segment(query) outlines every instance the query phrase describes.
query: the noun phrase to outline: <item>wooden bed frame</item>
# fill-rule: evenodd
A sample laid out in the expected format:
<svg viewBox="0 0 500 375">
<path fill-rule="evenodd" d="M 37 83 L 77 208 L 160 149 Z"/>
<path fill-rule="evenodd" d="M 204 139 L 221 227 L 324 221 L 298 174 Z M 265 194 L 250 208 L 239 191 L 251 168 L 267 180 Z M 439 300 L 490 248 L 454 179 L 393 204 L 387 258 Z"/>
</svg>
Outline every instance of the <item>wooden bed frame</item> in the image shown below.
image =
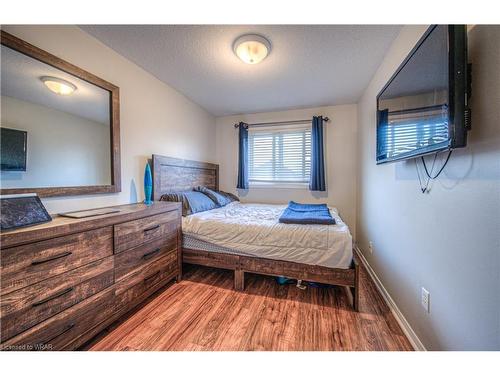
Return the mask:
<svg viewBox="0 0 500 375">
<path fill-rule="evenodd" d="M 283 276 L 296 279 L 346 287 L 347 293 L 355 311 L 359 309 L 359 263 L 354 259 L 350 269 L 342 269 L 255 257 L 229 254 L 184 248 L 182 258 L 183 263 L 200 265 L 232 270 L 234 271 L 234 286 L 236 290 L 244 290 L 244 278 L 246 272 L 275 276 Z M 206 186 L 215 190 L 219 190 L 219 166 L 215 164 L 168 157 L 154 154 L 152 158 L 153 180 L 153 200 L 159 200 L 166 192 L 191 190 L 197 186 Z"/>
</svg>

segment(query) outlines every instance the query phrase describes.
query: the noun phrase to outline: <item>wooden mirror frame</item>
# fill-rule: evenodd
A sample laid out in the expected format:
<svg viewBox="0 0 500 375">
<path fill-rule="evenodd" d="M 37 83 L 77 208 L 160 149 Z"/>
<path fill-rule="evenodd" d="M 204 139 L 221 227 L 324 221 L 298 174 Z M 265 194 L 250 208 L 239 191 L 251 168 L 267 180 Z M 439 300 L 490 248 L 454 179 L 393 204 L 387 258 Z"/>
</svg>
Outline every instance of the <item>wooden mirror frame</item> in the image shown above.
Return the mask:
<svg viewBox="0 0 500 375">
<path fill-rule="evenodd" d="M 20 39 L 2 30 L 1 31 L 1 44 L 41 62 L 49 65 L 70 74 L 110 92 L 110 132 L 111 180 L 111 185 L 76 186 L 64 187 L 9 188 L 7 189 L 0 189 L 0 194 L 11 194 L 36 193 L 41 197 L 48 197 L 92 194 L 105 193 L 115 193 L 121 191 L 120 137 L 120 131 L 119 88 L 112 84 L 74 65 L 51 54 Z"/>
</svg>

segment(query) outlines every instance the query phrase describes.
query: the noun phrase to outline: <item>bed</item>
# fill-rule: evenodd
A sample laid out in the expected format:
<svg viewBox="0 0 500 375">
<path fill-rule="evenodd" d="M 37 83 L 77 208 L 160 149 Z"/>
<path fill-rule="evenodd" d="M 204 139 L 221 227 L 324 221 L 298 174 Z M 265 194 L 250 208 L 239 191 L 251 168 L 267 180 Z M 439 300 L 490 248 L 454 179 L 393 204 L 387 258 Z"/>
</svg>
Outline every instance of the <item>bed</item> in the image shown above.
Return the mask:
<svg viewBox="0 0 500 375">
<path fill-rule="evenodd" d="M 334 208 L 329 209 L 336 221 L 336 225 L 308 225 L 280 224 L 277 219 L 285 207 L 284 205 L 253 204 L 234 202 L 223 207 L 194 214 L 183 218 L 182 226 L 183 238 L 182 258 L 184 263 L 194 264 L 234 270 L 234 287 L 238 290 L 244 290 L 245 273 L 253 273 L 285 277 L 346 287 L 354 309 L 357 311 L 359 303 L 359 266 L 353 257 L 352 240 L 349 230 Z M 198 186 L 205 186 L 214 190 L 219 190 L 219 168 L 217 164 L 153 155 L 152 161 L 153 171 L 153 198 L 158 201 L 163 194 L 176 191 L 186 191 Z"/>
</svg>

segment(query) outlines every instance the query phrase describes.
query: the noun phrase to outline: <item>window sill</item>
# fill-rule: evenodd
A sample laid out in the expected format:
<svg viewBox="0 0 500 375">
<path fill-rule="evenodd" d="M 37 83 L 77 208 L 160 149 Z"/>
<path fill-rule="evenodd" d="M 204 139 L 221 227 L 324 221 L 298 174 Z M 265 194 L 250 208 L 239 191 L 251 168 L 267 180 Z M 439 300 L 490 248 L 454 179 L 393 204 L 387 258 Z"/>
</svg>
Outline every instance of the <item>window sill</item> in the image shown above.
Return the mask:
<svg viewBox="0 0 500 375">
<path fill-rule="evenodd" d="M 308 190 L 309 188 L 309 184 L 307 183 L 289 183 L 267 182 L 250 182 L 249 185 L 249 189 L 295 189 Z"/>
</svg>

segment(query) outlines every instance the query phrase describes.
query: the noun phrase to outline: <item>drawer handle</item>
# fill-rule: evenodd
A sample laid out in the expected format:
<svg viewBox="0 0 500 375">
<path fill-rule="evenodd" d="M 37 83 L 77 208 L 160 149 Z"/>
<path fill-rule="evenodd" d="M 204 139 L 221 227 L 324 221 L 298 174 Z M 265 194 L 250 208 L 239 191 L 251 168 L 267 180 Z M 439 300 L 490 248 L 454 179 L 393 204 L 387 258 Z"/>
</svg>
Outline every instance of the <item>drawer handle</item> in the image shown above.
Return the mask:
<svg viewBox="0 0 500 375">
<path fill-rule="evenodd" d="M 142 259 L 146 260 L 152 257 L 158 253 L 159 251 L 160 253 L 161 248 L 158 248 L 154 249 L 154 250 L 144 254 L 142 257 Z"/>
<path fill-rule="evenodd" d="M 158 225 L 148 228 L 144 229 L 143 231 L 144 233 L 148 233 L 149 232 L 157 229 L 161 227 L 160 226 L 158 223 Z"/>
<path fill-rule="evenodd" d="M 75 323 L 71 322 L 73 323 L 68 324 L 62 331 L 49 339 L 44 341 L 44 342 L 34 345 L 35 348 L 38 347 L 44 346 L 51 342 L 72 329 L 73 328 L 75 327 Z"/>
<path fill-rule="evenodd" d="M 47 258 L 45 259 L 32 261 L 31 265 L 37 265 L 41 264 L 58 259 L 68 256 L 72 254 L 73 253 L 69 251 L 67 252 L 61 253 L 49 258 Z"/>
<path fill-rule="evenodd" d="M 62 296 L 73 291 L 74 288 L 73 287 L 69 287 L 69 288 L 62 290 L 62 291 L 55 294 L 40 301 L 36 302 L 32 304 L 32 307 L 36 307 L 46 303 L 54 299 Z"/>
<path fill-rule="evenodd" d="M 152 279 L 159 275 L 161 271 L 158 271 L 152 275 L 145 278 L 144 277 L 144 282 L 147 282 Z"/>
</svg>

